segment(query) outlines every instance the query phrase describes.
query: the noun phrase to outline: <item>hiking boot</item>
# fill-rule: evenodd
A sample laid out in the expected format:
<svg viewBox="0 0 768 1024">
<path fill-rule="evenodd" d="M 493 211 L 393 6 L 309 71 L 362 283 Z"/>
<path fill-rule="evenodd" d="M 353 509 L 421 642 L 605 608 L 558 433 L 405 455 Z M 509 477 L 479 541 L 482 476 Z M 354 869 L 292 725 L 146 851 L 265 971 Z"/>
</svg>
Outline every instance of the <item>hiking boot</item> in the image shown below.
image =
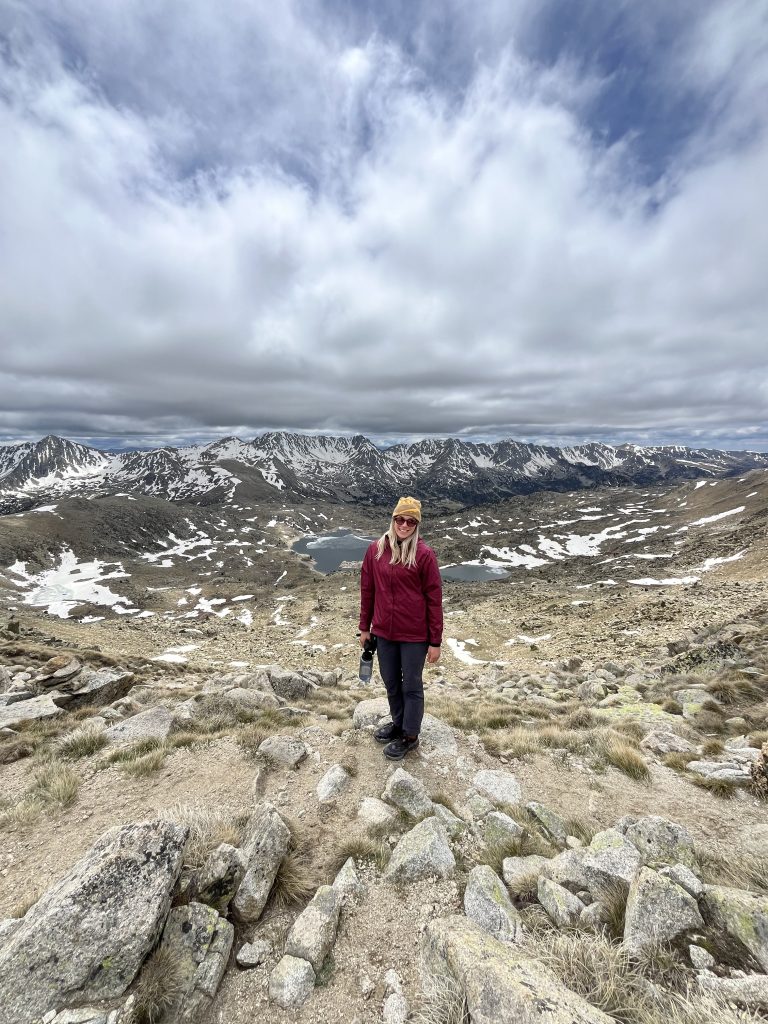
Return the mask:
<svg viewBox="0 0 768 1024">
<path fill-rule="evenodd" d="M 419 736 L 414 737 L 400 736 L 387 745 L 384 749 L 383 753 L 388 759 L 395 760 L 402 760 L 408 752 L 416 749 L 419 745 Z"/>
<path fill-rule="evenodd" d="M 402 735 L 402 727 L 393 725 L 395 723 L 389 723 L 377 729 L 374 733 L 374 739 L 381 743 L 387 743 L 398 738 Z"/>
</svg>

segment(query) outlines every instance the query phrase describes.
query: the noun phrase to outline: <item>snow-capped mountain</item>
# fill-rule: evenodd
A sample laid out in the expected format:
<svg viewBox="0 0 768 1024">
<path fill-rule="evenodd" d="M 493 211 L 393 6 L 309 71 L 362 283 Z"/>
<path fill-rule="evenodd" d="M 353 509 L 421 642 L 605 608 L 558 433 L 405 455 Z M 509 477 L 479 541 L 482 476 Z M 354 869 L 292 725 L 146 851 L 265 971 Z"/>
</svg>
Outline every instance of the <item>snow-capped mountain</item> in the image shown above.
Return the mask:
<svg viewBox="0 0 768 1024">
<path fill-rule="evenodd" d="M 146 494 L 171 500 L 207 503 L 238 498 L 280 497 L 374 502 L 387 502 L 406 491 L 433 500 L 449 500 L 471 504 L 544 489 L 563 491 L 605 485 L 672 483 L 679 480 L 733 475 L 768 466 L 768 454 L 668 447 L 612 446 L 594 443 L 562 448 L 526 444 L 509 439 L 482 445 L 451 438 L 400 444 L 381 450 L 363 435 L 348 437 L 270 432 L 249 441 L 231 437 L 203 445 L 112 454 L 50 435 L 37 442 L 0 446 L 0 512 L 8 513 L 42 504 L 70 494 L 121 493 Z"/>
</svg>

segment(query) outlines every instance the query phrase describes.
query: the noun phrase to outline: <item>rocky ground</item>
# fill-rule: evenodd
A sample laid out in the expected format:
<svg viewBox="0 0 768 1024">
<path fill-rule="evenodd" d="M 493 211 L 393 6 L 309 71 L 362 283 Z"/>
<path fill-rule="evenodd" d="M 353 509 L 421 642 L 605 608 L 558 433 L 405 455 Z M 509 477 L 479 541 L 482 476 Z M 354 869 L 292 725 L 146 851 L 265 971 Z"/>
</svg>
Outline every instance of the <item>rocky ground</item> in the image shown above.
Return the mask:
<svg viewBox="0 0 768 1024">
<path fill-rule="evenodd" d="M 380 514 L 334 508 L 158 510 L 168 550 L 206 531 L 208 560 L 120 558 L 131 575 L 113 583 L 138 611 L 130 616 L 96 604 L 59 618 L 12 599 L 14 620 L 0 647 L 0 1003 L 9 1023 L 55 1020 L 56 1024 L 284 1021 L 553 1021 L 702 1024 L 762 1019 L 768 1012 L 768 600 L 765 581 L 765 479 L 754 473 L 743 480 L 659 492 L 545 496 L 471 512 L 450 510 L 427 533 L 442 563 L 478 559 L 486 547 L 544 560 L 497 583 L 445 585 L 446 639 L 442 661 L 426 673 L 427 720 L 420 750 L 399 767 L 384 760 L 371 732 L 387 713 L 381 685 L 356 681 L 356 571 L 321 576 L 287 547 L 304 530 L 344 524 L 375 534 Z M 73 528 L 51 512 L 0 523 L 5 555 L 44 570 L 50 538 Z M 83 559 L 112 559 L 145 520 L 139 515 L 110 536 L 63 537 Z M 699 580 L 665 585 L 629 582 L 647 577 Z M 250 555 L 241 532 L 229 535 L 254 517 Z M 156 531 L 143 545 L 151 555 L 162 551 Z M 572 554 L 592 542 L 600 554 Z"/>
</svg>

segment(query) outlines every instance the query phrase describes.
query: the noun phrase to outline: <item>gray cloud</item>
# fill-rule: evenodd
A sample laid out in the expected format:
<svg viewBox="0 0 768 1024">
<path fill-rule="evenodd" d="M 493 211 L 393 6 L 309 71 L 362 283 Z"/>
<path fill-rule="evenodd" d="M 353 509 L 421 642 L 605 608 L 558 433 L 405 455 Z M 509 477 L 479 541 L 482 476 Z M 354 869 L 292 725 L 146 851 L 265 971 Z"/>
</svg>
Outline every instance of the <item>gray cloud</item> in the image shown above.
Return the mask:
<svg viewBox="0 0 768 1024">
<path fill-rule="evenodd" d="M 768 158 L 759 43 L 768 37 L 758 3 L 713 4 L 644 71 L 674 90 L 676 81 L 713 102 L 712 113 L 682 138 L 677 159 L 652 181 L 634 173 L 632 133 L 610 145 L 597 137 L 587 111 L 612 83 L 575 59 L 541 62 L 524 45 L 536 35 L 536 4 L 488 5 L 485 19 L 466 20 L 466 5 L 449 4 L 439 25 L 428 5 L 359 6 L 355 20 L 344 20 L 335 6 L 174 3 L 156 9 L 68 0 L 53 23 L 41 1 L 27 4 L 2 56 L 0 188 L 0 433 L 181 439 L 271 428 L 359 431 L 384 438 L 435 433 L 518 436 L 538 440 L 660 440 L 768 449 L 766 356 L 768 231 L 761 213 Z"/>
</svg>

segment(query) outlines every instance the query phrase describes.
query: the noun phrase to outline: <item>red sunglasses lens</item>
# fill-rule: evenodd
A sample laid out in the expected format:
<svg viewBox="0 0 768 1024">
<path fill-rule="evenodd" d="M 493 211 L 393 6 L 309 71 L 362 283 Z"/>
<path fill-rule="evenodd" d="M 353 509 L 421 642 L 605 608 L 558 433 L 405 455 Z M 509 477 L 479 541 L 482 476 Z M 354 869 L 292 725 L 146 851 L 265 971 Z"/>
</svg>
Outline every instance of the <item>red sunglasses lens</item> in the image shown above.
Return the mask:
<svg viewBox="0 0 768 1024">
<path fill-rule="evenodd" d="M 417 525 L 417 520 L 412 518 L 400 516 L 395 516 L 394 521 L 399 525 L 406 525 L 410 527 Z"/>
</svg>

